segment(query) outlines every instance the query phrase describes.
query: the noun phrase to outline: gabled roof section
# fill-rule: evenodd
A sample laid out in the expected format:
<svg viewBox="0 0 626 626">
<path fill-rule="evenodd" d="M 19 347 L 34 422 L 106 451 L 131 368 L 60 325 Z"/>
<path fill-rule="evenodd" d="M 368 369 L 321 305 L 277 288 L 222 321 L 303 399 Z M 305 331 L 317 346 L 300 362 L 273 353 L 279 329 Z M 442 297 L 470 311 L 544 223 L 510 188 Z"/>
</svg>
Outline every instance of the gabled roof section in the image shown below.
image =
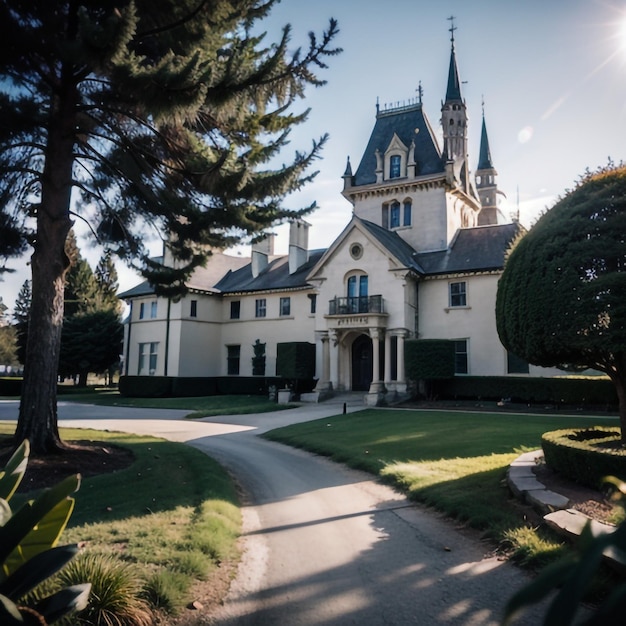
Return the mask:
<svg viewBox="0 0 626 626">
<path fill-rule="evenodd" d="M 409 146 L 415 141 L 415 151 L 416 171 L 418 175 L 425 175 L 443 173 L 444 169 L 441 153 L 434 133 L 420 103 L 377 112 L 376 122 L 363 156 L 355 174 L 354 181 L 355 186 L 372 184 L 376 182 L 376 149 L 384 155 L 395 133 L 405 146 Z"/>
<path fill-rule="evenodd" d="M 421 253 L 416 254 L 416 261 L 423 269 L 425 274 L 430 275 L 465 272 L 499 270 L 503 269 L 507 251 L 516 237 L 524 232 L 524 228 L 519 223 L 485 226 L 459 230 L 449 250 L 437 252 Z"/>
<path fill-rule="evenodd" d="M 395 231 L 391 231 L 369 221 L 360 219 L 360 221 L 368 232 L 380 242 L 404 267 L 415 270 L 419 273 L 424 273 L 422 269 L 417 262 L 415 249 L 399 236 Z"/>
<path fill-rule="evenodd" d="M 117 295 L 119 299 L 127 299 L 144 296 L 151 295 L 155 293 L 154 287 L 147 281 L 143 281 L 143 282 Z"/>
<path fill-rule="evenodd" d="M 250 259 L 246 257 L 233 256 L 216 251 L 212 253 L 207 262 L 207 266 L 197 268 L 186 283 L 187 287 L 192 290 L 208 292 L 215 292 L 215 284 L 222 279 L 227 272 L 238 269 L 245 265 L 250 263 Z M 118 295 L 119 298 L 124 299 L 152 295 L 156 292 L 154 288 L 148 281 L 143 281 L 142 283 Z"/>
<path fill-rule="evenodd" d="M 287 255 L 273 259 L 263 271 L 255 278 L 252 274 L 251 263 L 237 270 L 229 272 L 215 285 L 215 289 L 222 293 L 247 292 L 288 289 L 300 289 L 308 287 L 307 275 L 323 254 L 325 250 L 311 250 L 309 254 L 309 259 L 295 273 L 289 274 L 289 261 Z"/>
<path fill-rule="evenodd" d="M 481 136 L 479 158 L 477 169 L 478 170 L 494 169 L 491 156 L 485 120 L 484 114 L 483 116 L 482 123 Z"/>
</svg>

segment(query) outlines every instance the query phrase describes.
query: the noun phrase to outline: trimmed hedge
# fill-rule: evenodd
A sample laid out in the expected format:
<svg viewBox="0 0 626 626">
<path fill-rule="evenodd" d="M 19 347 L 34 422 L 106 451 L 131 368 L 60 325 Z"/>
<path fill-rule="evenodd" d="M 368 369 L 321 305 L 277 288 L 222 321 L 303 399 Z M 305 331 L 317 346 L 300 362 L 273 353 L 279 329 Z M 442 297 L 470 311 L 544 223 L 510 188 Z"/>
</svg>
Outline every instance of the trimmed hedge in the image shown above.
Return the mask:
<svg viewBox="0 0 626 626">
<path fill-rule="evenodd" d="M 315 344 L 304 342 L 285 342 L 277 344 L 277 351 L 276 370 L 277 376 L 287 379 L 300 380 L 313 379 L 315 373 L 316 349 Z"/>
<path fill-rule="evenodd" d="M 126 397 L 168 397 L 172 395 L 172 377 L 158 376 L 121 376 L 119 382 L 119 394 Z"/>
<path fill-rule="evenodd" d="M 220 395 L 268 395 L 271 385 L 277 389 L 285 387 L 290 380 L 280 377 L 240 376 L 210 377 L 174 377 L 152 376 L 121 376 L 119 382 L 119 394 L 126 397 L 190 397 Z M 310 391 L 315 387 L 316 381 L 312 379 L 298 380 L 299 391 Z"/>
<path fill-rule="evenodd" d="M 21 396 L 22 380 L 24 380 L 20 377 L 2 377 L 0 380 L 0 396 Z"/>
<path fill-rule="evenodd" d="M 417 340 L 406 340 L 405 345 L 405 367 L 407 376 L 412 380 L 426 380 L 449 379 L 454 378 L 455 368 L 455 345 L 453 341 L 437 339 L 419 339 Z"/>
<path fill-rule="evenodd" d="M 509 397 L 511 401 L 530 404 L 543 403 L 608 407 L 617 407 L 618 401 L 614 386 L 608 378 L 577 378 L 573 377 L 551 378 L 541 378 L 506 376 L 483 377 L 471 376 L 458 376 L 452 379 L 435 383 L 437 396 L 442 399 L 475 400 L 498 400 Z"/>
<path fill-rule="evenodd" d="M 594 427 L 586 429 L 567 429 L 547 432 L 542 435 L 541 443 L 546 463 L 550 469 L 575 482 L 595 489 L 601 489 L 604 477 L 613 476 L 626 481 L 626 450 L 621 448 L 621 438 L 620 429 L 616 427 Z"/>
</svg>

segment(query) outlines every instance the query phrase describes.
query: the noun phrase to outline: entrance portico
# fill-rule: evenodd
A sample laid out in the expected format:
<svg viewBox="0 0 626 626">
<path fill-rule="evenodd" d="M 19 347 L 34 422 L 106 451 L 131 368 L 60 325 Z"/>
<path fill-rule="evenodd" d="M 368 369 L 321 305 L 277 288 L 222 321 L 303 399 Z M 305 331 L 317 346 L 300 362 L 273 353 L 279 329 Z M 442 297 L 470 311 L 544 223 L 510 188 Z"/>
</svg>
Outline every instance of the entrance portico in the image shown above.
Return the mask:
<svg viewBox="0 0 626 626">
<path fill-rule="evenodd" d="M 316 390 L 320 392 L 341 391 L 365 391 L 365 403 L 375 406 L 406 392 L 407 386 L 405 379 L 404 358 L 404 343 L 407 333 L 406 329 L 386 329 L 387 317 L 383 312 L 376 314 L 342 315 L 326 315 L 328 330 L 316 332 L 318 364 L 317 371 L 321 373 Z"/>
</svg>

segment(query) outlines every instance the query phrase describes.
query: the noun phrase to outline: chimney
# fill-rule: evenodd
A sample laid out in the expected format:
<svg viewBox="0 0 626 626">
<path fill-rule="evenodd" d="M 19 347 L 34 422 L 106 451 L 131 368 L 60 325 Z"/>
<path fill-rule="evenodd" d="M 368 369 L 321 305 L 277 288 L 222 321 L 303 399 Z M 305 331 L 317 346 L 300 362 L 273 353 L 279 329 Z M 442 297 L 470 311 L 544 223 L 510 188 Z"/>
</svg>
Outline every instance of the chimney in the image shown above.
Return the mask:
<svg viewBox="0 0 626 626">
<path fill-rule="evenodd" d="M 309 254 L 308 249 L 308 230 L 311 225 L 300 218 L 291 222 L 289 236 L 289 274 L 293 274 L 308 261 Z"/>
<path fill-rule="evenodd" d="M 274 254 L 274 233 L 268 233 L 261 239 L 252 244 L 251 253 L 251 268 L 253 278 L 256 278 L 261 272 L 267 268 L 269 261 L 269 256 Z"/>
</svg>

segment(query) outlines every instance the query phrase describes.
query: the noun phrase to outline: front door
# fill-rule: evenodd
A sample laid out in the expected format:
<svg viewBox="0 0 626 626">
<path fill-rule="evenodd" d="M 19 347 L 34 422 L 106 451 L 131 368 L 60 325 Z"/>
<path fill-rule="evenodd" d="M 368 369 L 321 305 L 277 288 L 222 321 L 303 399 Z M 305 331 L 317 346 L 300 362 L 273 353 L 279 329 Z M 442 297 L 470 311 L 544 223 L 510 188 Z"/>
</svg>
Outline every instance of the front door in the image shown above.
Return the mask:
<svg viewBox="0 0 626 626">
<path fill-rule="evenodd" d="M 369 391 L 370 385 L 372 381 L 373 374 L 372 341 L 370 337 L 366 335 L 361 335 L 352 343 L 352 391 Z"/>
</svg>

